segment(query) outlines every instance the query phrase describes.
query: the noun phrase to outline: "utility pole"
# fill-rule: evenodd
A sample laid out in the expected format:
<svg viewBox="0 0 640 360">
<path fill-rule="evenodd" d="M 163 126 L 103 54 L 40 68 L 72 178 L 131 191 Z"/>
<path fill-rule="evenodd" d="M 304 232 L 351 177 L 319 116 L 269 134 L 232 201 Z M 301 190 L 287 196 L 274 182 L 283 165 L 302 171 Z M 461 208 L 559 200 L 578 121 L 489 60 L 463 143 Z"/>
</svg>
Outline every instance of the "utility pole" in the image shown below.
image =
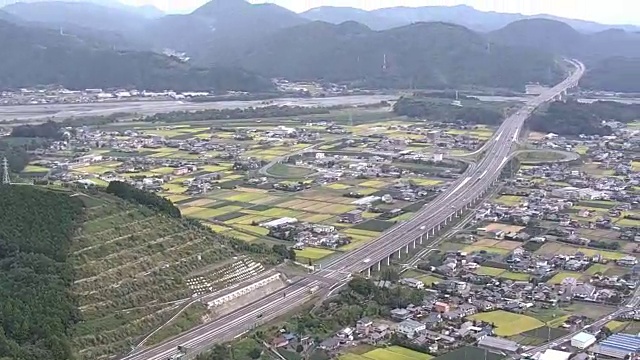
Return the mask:
<svg viewBox="0 0 640 360">
<path fill-rule="evenodd" d="M 3 162 L 3 185 L 10 185 L 11 183 L 10 177 L 9 174 L 9 168 L 8 161 L 6 157 L 4 157 Z"/>
</svg>

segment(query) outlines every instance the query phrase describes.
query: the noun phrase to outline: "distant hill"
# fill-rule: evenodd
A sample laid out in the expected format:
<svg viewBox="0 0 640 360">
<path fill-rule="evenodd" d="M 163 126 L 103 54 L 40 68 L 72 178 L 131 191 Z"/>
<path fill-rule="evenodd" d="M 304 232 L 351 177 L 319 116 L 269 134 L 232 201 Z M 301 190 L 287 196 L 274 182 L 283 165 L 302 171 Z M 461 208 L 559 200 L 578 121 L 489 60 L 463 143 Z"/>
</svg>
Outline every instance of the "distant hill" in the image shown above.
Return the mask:
<svg viewBox="0 0 640 360">
<path fill-rule="evenodd" d="M 640 27 L 628 25 L 607 25 L 594 22 L 564 18 L 543 14 L 531 16 L 519 14 L 480 11 L 465 5 L 452 6 L 395 7 L 366 11 L 345 7 L 323 7 L 315 8 L 301 14 L 308 19 L 328 22 L 336 24 L 349 20 L 363 23 L 373 29 L 388 29 L 394 27 L 406 25 L 416 22 L 449 22 L 464 26 L 477 31 L 486 32 L 499 29 L 515 21 L 526 19 L 540 18 L 561 21 L 582 32 L 590 33 L 603 31 L 612 28 L 623 29 L 629 31 L 639 31 Z"/>
<path fill-rule="evenodd" d="M 187 52 L 197 60 L 207 63 L 218 52 L 223 52 L 228 48 L 265 36 L 278 30 L 305 23 L 308 21 L 295 13 L 273 4 L 251 4 L 243 0 L 212 0 L 190 14 L 184 15 L 171 15 L 163 17 L 151 22 L 144 30 L 144 37 L 157 48 L 164 47 Z"/>
<path fill-rule="evenodd" d="M 116 0 L 64 0 L 64 2 L 71 3 L 89 3 L 111 8 L 122 10 L 148 18 L 156 18 L 165 15 L 162 11 L 151 5 L 135 6 L 126 5 Z M 27 4 L 47 2 L 60 2 L 55 0 L 0 0 L 0 8 L 3 7 L 18 3 Z"/>
<path fill-rule="evenodd" d="M 521 46 L 569 56 L 576 56 L 587 62 L 612 56 L 628 56 L 633 57 L 640 56 L 640 34 L 619 30 L 612 29 L 592 34 L 584 34 L 577 31 L 567 24 L 558 21 L 542 19 L 534 19 L 530 20 L 523 20 L 512 23 L 503 28 L 488 34 L 494 42 L 511 46 Z"/>
<path fill-rule="evenodd" d="M 94 88 L 134 87 L 139 89 L 160 90 L 168 89 L 179 90 L 237 90 L 258 91 L 272 88 L 271 81 L 237 68 L 197 68 L 175 61 L 168 57 L 151 52 L 115 51 L 80 37 L 61 35 L 58 31 L 20 26 L 4 21 L 0 21 L 0 46 L 3 50 L 3 55 L 0 59 L 0 89 L 40 85 L 56 84 L 76 89 Z"/>
<path fill-rule="evenodd" d="M 66 27 L 76 28 L 81 27 L 104 31 L 122 32 L 139 31 L 143 28 L 146 18 L 142 16 L 126 10 L 96 4 L 87 2 L 73 2 L 52 1 L 48 2 L 16 3 L 3 8 L 4 11 L 14 16 L 26 21 L 40 23 L 52 27 L 64 29 Z"/>
<path fill-rule="evenodd" d="M 578 58 L 587 64 L 587 72 L 581 82 L 581 86 L 590 89 L 629 92 L 640 92 L 640 82 L 634 80 L 640 71 L 640 33 L 612 29 L 592 34 L 584 34 L 577 31 L 566 24 L 554 20 L 533 19 L 515 22 L 489 34 L 490 39 L 496 43 L 504 45 L 525 47 L 549 53 Z"/>
<path fill-rule="evenodd" d="M 390 17 L 380 16 L 372 12 L 360 9 L 348 7 L 339 7 L 325 6 L 308 10 L 300 15 L 310 20 L 327 22 L 334 24 L 339 24 L 350 21 L 355 21 L 375 30 L 383 30 L 406 25 L 408 24 L 404 21 Z"/>
<path fill-rule="evenodd" d="M 234 63 L 267 76 L 304 80 L 319 79 L 335 82 L 347 82 L 362 86 L 407 88 L 411 87 L 452 88 L 463 86 L 481 86 L 520 89 L 528 82 L 555 83 L 562 76 L 553 56 L 527 49 L 498 45 L 491 46 L 485 37 L 461 26 L 442 23 L 419 23 L 389 30 L 377 32 L 353 21 L 337 25 L 321 22 L 313 22 L 278 32 L 249 45 L 242 51 L 222 57 L 222 63 Z"/>
<path fill-rule="evenodd" d="M 581 87 L 590 89 L 620 92 L 640 93 L 640 58 L 611 57 L 602 60 L 587 69 L 587 73 L 580 83 Z"/>
</svg>

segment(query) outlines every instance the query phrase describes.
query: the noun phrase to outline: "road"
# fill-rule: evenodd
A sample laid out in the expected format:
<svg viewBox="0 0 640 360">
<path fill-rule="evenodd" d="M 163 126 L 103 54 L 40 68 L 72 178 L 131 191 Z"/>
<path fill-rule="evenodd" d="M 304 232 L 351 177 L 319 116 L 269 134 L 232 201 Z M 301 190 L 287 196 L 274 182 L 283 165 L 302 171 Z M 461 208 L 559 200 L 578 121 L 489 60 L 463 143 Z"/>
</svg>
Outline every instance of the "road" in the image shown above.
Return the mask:
<svg viewBox="0 0 640 360">
<path fill-rule="evenodd" d="M 387 260 L 391 254 L 399 253 L 429 232 L 435 233 L 443 223 L 447 223 L 480 200 L 498 178 L 502 169 L 509 159 L 514 144 L 517 140 L 524 122 L 538 106 L 553 99 L 566 90 L 577 85 L 585 70 L 584 65 L 576 61 L 571 61 L 577 69 L 568 78 L 548 91 L 526 103 L 524 107 L 507 119 L 503 123 L 490 140 L 486 150 L 486 156 L 476 164 L 472 166 L 444 192 L 424 207 L 411 219 L 396 226 L 359 248 L 334 259 L 323 266 L 315 275 L 342 281 L 352 273 L 365 271 Z M 311 287 L 324 285 L 321 280 L 303 279 L 286 288 L 286 296 L 281 292 L 270 295 L 246 307 L 212 322 L 200 326 L 154 347 L 127 356 L 122 360 L 166 360 L 176 352 L 177 346 L 185 346 L 192 353 L 200 352 L 213 344 L 230 340 L 249 330 L 259 321 L 266 321 L 280 316 L 301 305 L 313 296 L 310 292 Z M 425 241 L 436 240 L 433 235 Z"/>
</svg>

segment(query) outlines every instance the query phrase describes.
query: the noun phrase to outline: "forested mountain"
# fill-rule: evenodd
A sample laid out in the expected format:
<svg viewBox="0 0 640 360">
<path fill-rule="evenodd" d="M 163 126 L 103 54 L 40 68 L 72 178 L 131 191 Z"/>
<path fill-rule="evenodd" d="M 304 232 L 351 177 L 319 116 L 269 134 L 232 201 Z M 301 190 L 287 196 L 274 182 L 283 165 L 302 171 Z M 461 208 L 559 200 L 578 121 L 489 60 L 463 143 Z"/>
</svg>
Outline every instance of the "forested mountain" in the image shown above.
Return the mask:
<svg viewBox="0 0 640 360">
<path fill-rule="evenodd" d="M 584 88 L 609 91 L 626 92 L 640 92 L 640 57 L 633 58 L 619 57 L 611 57 L 600 61 L 588 68 L 586 76 L 582 80 L 580 84 Z"/>
<path fill-rule="evenodd" d="M 301 14 L 304 17 L 313 21 L 322 21 L 338 25 L 342 23 L 352 21 L 360 23 L 374 30 L 383 30 L 406 25 L 410 23 L 401 19 L 397 19 L 378 15 L 372 12 L 360 9 L 348 7 L 344 7 L 322 6 L 324 7 L 313 8 Z"/>
<path fill-rule="evenodd" d="M 540 51 L 576 58 L 586 63 L 587 67 L 587 73 L 581 82 L 581 86 L 592 89 L 634 92 L 640 92 L 640 84 L 637 80 L 637 75 L 640 71 L 640 33 L 628 32 L 621 30 L 611 30 L 590 34 L 582 34 L 564 23 L 548 20 L 523 20 L 509 25 L 504 28 L 490 34 L 490 38 L 496 43 L 512 46 L 526 47 Z"/>
<path fill-rule="evenodd" d="M 150 23 L 144 30 L 142 35 L 145 39 L 156 47 L 166 47 L 182 51 L 186 51 L 195 59 L 207 63 L 216 57 L 219 52 L 223 52 L 227 49 L 243 43 L 258 39 L 275 31 L 308 22 L 296 13 L 274 4 L 251 4 L 244 0 L 212 0 L 190 14 L 184 15 L 171 15 L 160 18 Z"/>
<path fill-rule="evenodd" d="M 79 2 L 50 1 L 50 2 L 18 3 L 4 7 L 3 11 L 13 15 L 25 21 L 41 23 L 42 25 L 64 30 L 68 28 L 82 27 L 102 31 L 124 32 L 139 31 L 143 28 L 146 18 L 140 15 L 121 9 L 99 5 L 93 3 Z"/>
<path fill-rule="evenodd" d="M 491 40 L 497 43 L 506 45 L 527 47 L 558 54 L 577 57 L 585 61 L 594 61 L 613 56 L 621 56 L 636 57 L 640 56 L 640 33 L 633 33 L 620 30 L 611 30 L 590 34 L 582 34 L 567 24 L 552 20 L 537 19 L 518 21 L 510 24 L 505 27 L 490 34 Z"/>
<path fill-rule="evenodd" d="M 345 7 L 320 7 L 309 10 L 301 15 L 311 20 L 318 20 L 337 24 L 347 21 L 355 21 L 363 23 L 373 29 L 387 29 L 407 25 L 414 22 L 428 22 L 437 21 L 448 22 L 464 26 L 477 31 L 491 31 L 499 29 L 513 22 L 526 19 L 539 18 L 561 21 L 580 31 L 589 33 L 602 31 L 612 28 L 617 28 L 632 31 L 639 31 L 639 27 L 624 25 L 606 25 L 588 21 L 564 18 L 543 14 L 530 16 L 519 14 L 480 11 L 465 5 L 456 6 L 393 7 L 367 11 Z"/>
<path fill-rule="evenodd" d="M 92 88 L 133 87 L 152 90 L 172 89 L 177 90 L 241 90 L 254 91 L 272 88 L 271 81 L 237 68 L 197 68 L 175 61 L 168 57 L 151 52 L 117 51 L 103 47 L 86 39 L 61 34 L 57 31 L 20 26 L 0 20 L 0 46 L 3 50 L 3 55 L 0 59 L 0 88 L 13 88 L 46 84 L 57 84 L 76 89 Z"/>
<path fill-rule="evenodd" d="M 125 11 L 132 14 L 136 14 L 148 18 L 155 18 L 163 16 L 164 14 L 161 10 L 151 5 L 133 6 L 125 4 L 117 0 L 62 0 L 67 3 L 88 3 Z M 47 2 L 53 2 L 46 0 L 0 0 L 0 7 L 7 6 L 17 3 L 29 4 Z"/>
<path fill-rule="evenodd" d="M 68 360 L 74 358 L 68 340 L 71 326 L 78 320 L 78 313 L 70 291 L 72 280 L 72 267 L 67 261 L 67 253 L 71 243 L 71 238 L 82 210 L 81 203 L 65 194 L 41 189 L 31 186 L 0 186 L 0 196 L 3 200 L 3 205 L 0 209 L 0 271 L 0 350 L 0 358 L 19 360 Z"/>
<path fill-rule="evenodd" d="M 499 87 L 519 89 L 527 82 L 554 83 L 562 76 L 553 56 L 527 49 L 490 44 L 484 36 L 460 26 L 442 23 L 419 23 L 384 31 L 373 31 L 361 24 L 349 22 L 338 25 L 321 22 L 314 22 L 278 32 L 248 46 L 242 51 L 226 53 L 222 63 L 233 63 L 265 75 L 293 79 L 323 79 L 335 82 L 348 82 L 363 86 L 406 88 L 415 87 L 446 88 L 466 85 Z"/>
</svg>

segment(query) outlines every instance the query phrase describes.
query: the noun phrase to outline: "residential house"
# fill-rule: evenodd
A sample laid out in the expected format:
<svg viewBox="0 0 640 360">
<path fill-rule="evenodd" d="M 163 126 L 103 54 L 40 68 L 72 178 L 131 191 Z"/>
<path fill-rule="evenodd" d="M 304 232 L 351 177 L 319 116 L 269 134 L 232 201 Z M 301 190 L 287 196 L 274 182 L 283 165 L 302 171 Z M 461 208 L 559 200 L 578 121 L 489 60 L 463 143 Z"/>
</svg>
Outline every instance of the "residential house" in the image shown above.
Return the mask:
<svg viewBox="0 0 640 360">
<path fill-rule="evenodd" d="M 410 312 L 406 309 L 395 309 L 391 311 L 391 316 L 394 320 L 398 321 L 402 321 L 408 319 L 410 315 Z"/>
<path fill-rule="evenodd" d="M 410 338 L 414 337 L 426 329 L 426 324 L 418 322 L 414 320 L 409 319 L 402 321 L 399 325 L 398 323 L 397 331 L 405 335 Z"/>
<path fill-rule="evenodd" d="M 423 289 L 424 287 L 424 283 L 421 281 L 417 279 L 411 278 L 404 278 L 399 281 L 400 283 L 401 284 L 406 285 L 413 288 L 419 289 Z"/>
</svg>

